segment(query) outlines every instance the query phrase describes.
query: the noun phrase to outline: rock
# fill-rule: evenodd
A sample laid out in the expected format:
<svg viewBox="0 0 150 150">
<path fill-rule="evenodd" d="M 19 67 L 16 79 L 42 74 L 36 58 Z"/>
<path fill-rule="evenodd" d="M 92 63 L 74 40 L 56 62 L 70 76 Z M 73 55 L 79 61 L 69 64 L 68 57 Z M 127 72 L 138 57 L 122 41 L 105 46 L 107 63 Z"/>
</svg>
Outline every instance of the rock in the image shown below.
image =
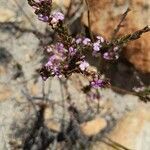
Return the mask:
<svg viewBox="0 0 150 150">
<path fill-rule="evenodd" d="M 51 119 L 52 117 L 53 112 L 51 107 L 49 106 L 50 107 L 46 106 L 46 108 L 44 110 L 44 120 L 46 121 Z"/>
<path fill-rule="evenodd" d="M 6 69 L 2 66 L 0 66 L 0 75 L 2 75 L 2 76 L 6 74 Z"/>
<path fill-rule="evenodd" d="M 55 132 L 60 132 L 61 130 L 61 124 L 58 122 L 54 120 L 48 120 L 50 121 L 46 121 L 45 124 L 49 130 L 51 130 Z"/>
<path fill-rule="evenodd" d="M 0 134 L 0 150 L 12 149 L 15 148 L 11 144 L 15 142 L 17 145 L 21 145 L 22 139 L 26 138 L 25 137 L 29 132 L 30 131 L 33 124 L 36 119 L 36 111 L 35 113 L 33 106 L 25 100 L 23 101 L 27 103 L 25 104 L 17 102 L 15 99 L 8 99 L 10 100 L 0 102 Z M 20 141 L 19 143 L 17 142 Z"/>
<path fill-rule="evenodd" d="M 15 17 L 15 13 L 12 11 L 8 9 L 5 9 L 1 8 L 0 11 L 0 22 L 4 22 L 13 21 Z"/>
<path fill-rule="evenodd" d="M 149 150 L 150 148 L 150 129 L 149 131 L 150 123 L 150 111 L 149 107 L 150 105 L 146 106 L 146 104 L 139 104 L 139 106 L 134 110 L 125 114 L 117 123 L 117 124 L 111 132 L 106 136 L 110 138 L 109 142 L 111 140 L 125 147 L 130 149 L 141 150 Z M 100 148 L 98 149 L 107 150 L 111 150 L 115 149 L 103 143 L 99 143 L 98 145 L 96 144 L 93 149 L 97 149 L 98 146 Z M 108 141 L 108 139 L 104 139 L 107 141 Z"/>
<path fill-rule="evenodd" d="M 91 28 L 94 33 L 97 34 L 103 35 L 107 39 L 111 38 L 112 33 L 114 29 L 117 25 L 120 20 L 120 16 L 124 13 L 127 8 L 130 7 L 132 11 L 130 12 L 123 23 L 124 27 L 120 30 L 119 34 L 121 35 L 125 35 L 129 33 L 132 33 L 138 30 L 143 28 L 145 26 L 150 24 L 150 20 L 148 15 L 146 15 L 150 13 L 150 3 L 149 1 L 141 0 L 128 1 L 120 0 L 115 1 L 117 2 L 113 2 L 110 0 L 107 1 L 103 0 L 102 1 L 96 0 L 87 0 L 89 1 L 91 20 Z M 148 42 L 150 39 L 150 33 L 146 33 L 148 34 L 143 35 L 141 39 L 134 41 L 129 43 L 127 47 L 124 51 L 124 53 L 127 59 L 139 70 L 146 73 L 150 71 L 150 43 Z M 88 25 L 87 17 L 87 13 L 86 12 L 83 16 L 83 23 L 87 25 Z"/>
<path fill-rule="evenodd" d="M 146 34 L 136 41 L 131 42 L 129 46 L 125 49 L 124 53 L 131 63 L 134 64 L 134 65 L 137 69 L 142 71 L 143 72 L 149 72 L 150 74 L 150 42 L 149 44 L 150 37 L 150 33 L 148 33 Z"/>
<path fill-rule="evenodd" d="M 13 92 L 11 88 L 7 86 L 3 85 L 1 86 L 0 87 L 0 102 L 7 100 L 9 98 L 11 98 L 14 93 Z"/>
<path fill-rule="evenodd" d="M 107 124 L 107 121 L 103 118 L 96 118 L 96 119 L 82 123 L 80 126 L 80 128 L 84 135 L 89 136 L 93 136 L 97 134 L 105 128 L 106 128 Z"/>
<path fill-rule="evenodd" d="M 40 42 L 34 34 L 30 33 L 21 33 L 18 37 L 17 34 L 12 34 L 13 29 L 5 31 L 0 30 L 1 35 L 0 39 L 1 43 L 1 47 L 3 47 L 11 54 L 7 54 L 5 50 L 0 49 L 1 56 L 0 63 L 3 65 L 0 65 L 0 85 L 3 80 L 4 84 L 0 86 L 0 90 L 2 91 L 2 96 L 4 100 L 0 100 L 0 134 L 0 149 L 4 150 L 7 149 L 12 149 L 11 143 L 12 144 L 17 146 L 22 144 L 22 137 L 28 137 L 28 133 L 33 130 L 33 126 L 36 120 L 36 112 L 34 112 L 34 109 L 30 102 L 26 98 L 38 97 L 41 98 L 42 96 L 42 82 L 40 77 L 35 78 L 36 69 L 40 67 L 41 60 L 43 55 L 42 50 L 38 50 Z M 44 114 L 44 124 L 48 129 L 56 132 L 60 132 L 61 130 L 60 122 L 62 121 L 62 117 L 66 122 L 69 122 L 70 116 L 68 112 L 68 101 L 66 100 L 68 97 L 68 93 L 70 94 L 71 100 L 79 110 L 79 111 L 84 112 L 88 111 L 89 107 L 87 103 L 86 95 L 81 91 L 83 85 L 88 85 L 87 79 L 82 76 L 72 76 L 68 83 L 68 92 L 65 89 L 58 79 L 54 78 L 50 81 L 51 79 L 45 82 L 47 85 L 45 89 L 45 95 L 49 94 L 50 103 L 52 102 L 54 105 L 54 112 L 51 107 L 46 107 Z M 129 97 L 123 96 L 113 92 L 106 91 L 104 94 L 106 99 L 110 99 L 105 104 L 101 104 L 104 110 L 100 116 L 106 116 L 107 121 L 110 117 L 111 119 L 110 113 L 116 119 L 122 117 L 127 111 L 135 109 L 136 104 L 138 103 L 136 99 L 135 100 L 130 95 Z M 26 2 L 24 1 L 17 0 L 19 5 L 23 7 L 19 10 L 13 0 L 9 1 L 9 6 L 6 2 L 6 0 L 1 0 L 2 8 L 4 4 L 9 9 L 15 11 L 18 17 L 14 19 L 22 22 L 20 27 L 25 28 L 34 29 L 34 24 L 40 32 L 44 33 L 45 29 L 44 23 L 40 23 L 36 15 L 34 15 L 32 8 L 28 6 Z M 102 131 L 107 125 L 106 120 L 102 118 L 98 118 L 82 124 L 80 127 L 83 133 L 87 136 L 92 136 Z M 22 70 L 24 74 L 23 78 L 21 77 L 15 80 L 12 80 L 12 75 L 14 71 L 12 64 L 14 60 L 22 66 Z M 102 8 L 106 9 L 108 6 L 108 4 L 112 5 L 112 1 L 101 1 Z M 92 110 L 97 110 L 97 102 L 91 101 L 90 106 L 94 109 Z M 108 34 L 111 30 L 111 25 L 115 25 L 112 20 L 109 27 Z M 38 98 L 33 102 L 38 103 L 43 102 L 41 99 L 41 102 Z M 118 0 L 118 4 L 123 6 L 123 2 Z M 97 7 L 97 2 L 93 0 L 93 4 L 94 2 Z M 28 16 L 28 19 L 24 13 L 25 11 Z M 124 11 L 118 13 L 118 15 Z M 117 19 L 116 23 L 119 21 Z M 104 99 L 104 96 L 101 97 Z M 100 92 L 104 92 L 103 90 Z"/>
<path fill-rule="evenodd" d="M 40 91 L 41 93 L 41 88 L 39 84 L 38 83 L 34 83 L 34 81 L 32 80 L 27 83 L 27 88 L 31 90 L 30 91 L 31 95 L 39 95 Z M 42 85 L 42 82 L 41 83 Z"/>
<path fill-rule="evenodd" d="M 54 131 L 55 132 L 60 132 L 61 130 L 61 126 L 59 122 L 55 120 L 54 119 L 53 111 L 51 106 L 47 105 L 46 107 L 45 105 L 44 114 L 44 123 L 46 127 L 50 130 Z"/>
<path fill-rule="evenodd" d="M 57 5 L 62 7 L 62 5 L 66 7 L 67 8 L 68 8 L 70 4 L 70 0 L 53 0 L 53 3 Z"/>
<path fill-rule="evenodd" d="M 11 62 L 13 59 L 13 57 L 10 52 L 3 47 L 0 47 L 0 65 L 5 66 L 3 65 L 7 66 L 7 64 Z"/>
</svg>

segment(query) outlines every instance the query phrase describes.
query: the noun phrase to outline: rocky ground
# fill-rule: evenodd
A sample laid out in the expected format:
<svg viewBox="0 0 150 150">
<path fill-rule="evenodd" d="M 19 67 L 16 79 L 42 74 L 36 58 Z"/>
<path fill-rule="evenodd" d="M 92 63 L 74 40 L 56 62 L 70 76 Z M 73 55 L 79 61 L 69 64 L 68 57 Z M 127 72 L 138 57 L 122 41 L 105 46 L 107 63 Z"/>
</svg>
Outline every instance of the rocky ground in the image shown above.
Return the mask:
<svg viewBox="0 0 150 150">
<path fill-rule="evenodd" d="M 122 150 L 150 150 L 150 103 L 145 103 L 138 97 L 126 92 L 118 93 L 110 89 L 104 89 L 100 91 L 101 97 L 99 101 L 95 100 L 89 101 L 86 96 L 81 90 L 83 85 L 87 85 L 87 80 L 83 77 L 77 74 L 73 75 L 68 81 L 64 80 L 59 80 L 55 78 L 43 82 L 37 71 L 42 64 L 43 59 L 42 54 L 42 46 L 47 43 L 52 41 L 52 33 L 48 27 L 43 23 L 39 22 L 34 14 L 32 9 L 28 6 L 27 1 L 19 0 L 1 0 L 0 5 L 0 89 L 0 150 L 24 150 L 64 149 L 82 149 L 105 150 L 111 150 L 115 149 Z M 118 61 L 106 71 L 107 76 L 111 78 L 113 85 L 129 90 L 140 84 L 135 72 L 145 85 L 150 85 L 149 70 L 149 43 L 145 44 L 149 39 L 149 35 L 142 38 L 144 48 L 140 47 L 143 54 L 140 65 L 137 62 L 135 65 L 135 57 L 130 57 L 128 61 L 133 62 L 134 66 L 127 61 Z M 148 20 L 150 19 L 145 11 L 149 11 L 149 6 L 148 1 L 144 1 L 146 10 L 143 10 L 146 16 L 142 18 Z M 126 6 L 123 1 L 119 1 L 119 8 L 116 10 L 120 10 Z M 135 70 L 134 67 L 139 68 L 147 74 Z M 139 0 L 135 5 L 142 5 Z M 143 25 L 147 25 L 146 21 L 142 21 Z M 67 1 L 64 8 L 67 7 L 69 2 Z M 133 50 L 135 45 L 130 45 Z M 82 20 L 86 25 L 86 20 Z M 128 51 L 125 55 L 129 55 Z M 96 29 L 93 26 L 93 31 Z M 141 65 L 144 65 L 143 70 Z M 108 9 L 104 4 L 100 4 L 105 6 Z M 97 29 L 95 30 L 100 33 Z"/>
</svg>

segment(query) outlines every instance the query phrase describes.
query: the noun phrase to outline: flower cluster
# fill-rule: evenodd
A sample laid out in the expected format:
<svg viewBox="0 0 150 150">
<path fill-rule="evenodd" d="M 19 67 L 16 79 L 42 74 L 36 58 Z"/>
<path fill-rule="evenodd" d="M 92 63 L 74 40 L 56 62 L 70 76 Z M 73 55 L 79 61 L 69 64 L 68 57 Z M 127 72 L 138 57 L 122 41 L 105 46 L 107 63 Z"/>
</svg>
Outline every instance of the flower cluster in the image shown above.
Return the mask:
<svg viewBox="0 0 150 150">
<path fill-rule="evenodd" d="M 63 76 L 67 77 L 68 76 L 72 74 L 74 72 L 80 72 L 84 73 L 88 67 L 89 65 L 85 60 L 85 59 L 84 55 L 80 55 L 82 54 L 76 49 L 78 48 L 74 46 L 76 45 L 73 45 L 67 48 L 64 44 L 59 42 L 54 45 L 51 45 L 46 48 L 47 55 L 49 55 L 48 61 L 46 63 L 41 70 L 41 74 L 44 80 L 51 76 L 56 76 L 60 78 Z"/>
<path fill-rule="evenodd" d="M 119 50 L 120 50 L 118 46 L 116 46 L 114 47 L 108 51 L 103 54 L 103 58 L 107 60 L 115 60 L 119 58 Z"/>
<path fill-rule="evenodd" d="M 44 81 L 45 80 L 51 76 L 55 76 L 59 78 L 63 77 L 63 76 L 67 78 L 69 76 L 73 73 L 80 73 L 89 78 L 90 80 L 90 86 L 96 88 L 101 87 L 105 87 L 108 82 L 103 79 L 100 78 L 102 77 L 95 72 L 90 72 L 89 67 L 89 63 L 87 62 L 85 57 L 83 53 L 88 50 L 92 51 L 93 55 L 95 55 L 99 53 L 101 53 L 103 47 L 106 43 L 106 42 L 103 37 L 97 36 L 94 42 L 91 41 L 91 39 L 83 36 L 78 37 L 74 38 L 70 36 L 67 30 L 63 24 L 64 16 L 61 12 L 55 12 L 57 11 L 51 12 L 51 10 L 52 0 L 28 0 L 29 4 L 30 5 L 35 9 L 35 13 L 38 17 L 39 20 L 47 23 L 54 29 L 58 36 L 59 42 L 56 43 L 51 45 L 48 45 L 45 50 L 47 54 L 48 58 L 47 62 L 45 63 L 40 71 L 40 73 Z"/>
<path fill-rule="evenodd" d="M 90 71 L 89 67 L 89 63 L 85 60 L 85 56 L 82 54 L 80 50 L 81 50 L 79 43 L 81 44 L 85 45 L 86 46 L 88 45 L 90 41 L 86 39 L 87 41 L 86 45 L 85 42 L 85 38 L 82 38 L 79 42 L 79 38 L 75 39 L 77 40 L 73 39 L 72 44 L 71 46 L 67 47 L 62 43 L 59 42 L 54 45 L 51 45 L 46 48 L 47 55 L 49 56 L 48 59 L 48 60 L 42 68 L 40 72 L 43 79 L 44 80 L 51 76 L 55 76 L 59 78 L 63 77 L 61 76 L 67 77 L 71 75 L 73 73 L 81 73 L 86 76 L 90 76 L 90 86 L 96 88 L 100 87 L 104 87 L 109 83 L 104 79 L 102 79 L 100 75 L 99 75 L 95 72 Z"/>
<path fill-rule="evenodd" d="M 61 76 L 67 77 L 71 75 L 73 73 L 81 73 L 86 76 L 90 76 L 90 86 L 96 88 L 100 87 L 104 87 L 109 83 L 104 79 L 102 79 L 100 75 L 99 76 L 96 72 L 92 72 L 87 68 L 89 68 L 89 64 L 85 59 L 85 57 L 82 52 L 83 51 L 88 48 L 93 50 L 94 52 L 94 48 L 96 44 L 99 44 L 99 45 L 104 42 L 104 39 L 100 37 L 97 37 L 96 43 L 95 41 L 93 44 L 89 38 L 81 37 L 77 37 L 76 39 L 72 38 L 71 42 L 66 45 L 62 42 L 59 42 L 54 45 L 51 45 L 47 46 L 46 51 L 48 56 L 48 60 L 44 66 L 42 67 L 41 72 L 40 72 L 43 79 L 44 80 L 51 76 L 55 76 L 59 78 L 63 77 Z"/>
<path fill-rule="evenodd" d="M 108 60 L 115 60 L 119 58 L 119 50 L 120 50 L 118 46 L 113 46 L 110 48 L 107 49 L 109 50 L 103 51 L 103 46 L 106 46 L 110 44 L 109 42 L 105 40 L 102 36 L 97 36 L 95 41 L 93 42 L 88 38 L 84 37 L 80 38 L 82 37 L 76 39 L 76 43 L 79 44 L 80 44 L 81 48 L 84 48 L 85 46 L 92 50 L 93 57 L 94 56 L 98 56 L 98 54 L 101 54 L 103 59 Z"/>
<path fill-rule="evenodd" d="M 103 37 L 97 36 L 96 39 L 97 37 L 97 41 L 93 43 L 93 51 L 95 52 L 99 52 L 101 47 L 102 47 L 102 45 L 105 41 Z"/>
<path fill-rule="evenodd" d="M 102 47 L 102 45 L 105 41 L 103 37 L 99 36 L 97 36 L 96 39 L 96 41 L 94 42 L 91 41 L 91 39 L 84 37 L 80 38 L 82 37 L 77 38 L 76 41 L 77 44 L 81 44 L 83 46 L 88 46 L 93 50 L 93 54 L 95 52 L 99 52 L 101 47 Z"/>
<path fill-rule="evenodd" d="M 59 22 L 64 20 L 64 15 L 60 12 L 55 12 L 51 13 L 51 10 L 52 0 L 28 0 L 29 5 L 31 5 L 35 10 L 35 14 L 37 15 L 39 20 L 45 22 L 49 23 L 53 28 L 55 28 Z"/>
</svg>

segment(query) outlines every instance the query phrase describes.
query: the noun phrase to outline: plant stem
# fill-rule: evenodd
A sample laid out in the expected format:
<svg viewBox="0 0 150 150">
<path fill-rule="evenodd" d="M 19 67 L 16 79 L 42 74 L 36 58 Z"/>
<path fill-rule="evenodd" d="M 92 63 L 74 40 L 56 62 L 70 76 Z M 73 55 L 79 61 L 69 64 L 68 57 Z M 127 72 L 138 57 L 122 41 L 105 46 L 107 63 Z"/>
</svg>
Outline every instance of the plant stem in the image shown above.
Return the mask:
<svg viewBox="0 0 150 150">
<path fill-rule="evenodd" d="M 87 16 L 88 14 L 88 24 L 90 35 L 90 37 L 91 39 L 93 43 L 94 39 L 91 29 L 91 25 L 90 16 L 90 10 L 88 0 L 85 0 L 88 11 L 87 14 L 88 12 Z"/>
</svg>

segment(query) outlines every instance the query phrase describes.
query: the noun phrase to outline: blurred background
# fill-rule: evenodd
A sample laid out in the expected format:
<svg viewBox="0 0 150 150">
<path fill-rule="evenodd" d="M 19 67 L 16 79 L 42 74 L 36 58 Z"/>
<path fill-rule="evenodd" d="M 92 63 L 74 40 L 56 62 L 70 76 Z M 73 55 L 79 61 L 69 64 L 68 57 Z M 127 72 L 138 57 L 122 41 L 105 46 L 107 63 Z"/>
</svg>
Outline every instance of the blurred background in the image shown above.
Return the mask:
<svg viewBox="0 0 150 150">
<path fill-rule="evenodd" d="M 68 80 L 64 79 L 51 78 L 45 82 L 41 79 L 38 71 L 45 60 L 43 52 L 43 47 L 54 42 L 56 40 L 53 32 L 49 26 L 44 23 L 39 21 L 33 10 L 28 4 L 27 0 L 0 0 L 0 134 L 0 150 L 17 150 L 21 149 L 30 150 L 62 149 L 66 150 L 77 149 L 84 149 L 105 150 L 111 150 L 115 149 L 122 150 L 132 149 L 137 150 L 150 150 L 150 104 L 141 101 L 133 92 L 133 88 L 149 87 L 150 83 L 150 33 L 146 33 L 139 39 L 130 43 L 123 48 L 120 59 L 111 63 L 107 62 L 103 63 L 94 59 L 88 54 L 88 58 L 91 65 L 104 73 L 106 77 L 110 79 L 113 89 L 100 89 L 98 98 L 89 98 L 84 92 L 83 87 L 89 83 L 86 78 L 78 74 L 72 75 Z M 150 0 L 88 0 L 90 15 L 91 29 L 94 35 L 100 35 L 109 40 L 113 32 L 120 20 L 121 16 L 129 6 L 131 10 L 124 21 L 123 25 L 118 34 L 120 36 L 132 33 L 150 24 Z M 66 17 L 65 21 L 71 34 L 75 36 L 81 33 L 87 36 L 89 35 L 87 12 L 87 7 L 85 2 L 81 0 L 53 0 L 53 9 L 62 11 Z"/>
</svg>

